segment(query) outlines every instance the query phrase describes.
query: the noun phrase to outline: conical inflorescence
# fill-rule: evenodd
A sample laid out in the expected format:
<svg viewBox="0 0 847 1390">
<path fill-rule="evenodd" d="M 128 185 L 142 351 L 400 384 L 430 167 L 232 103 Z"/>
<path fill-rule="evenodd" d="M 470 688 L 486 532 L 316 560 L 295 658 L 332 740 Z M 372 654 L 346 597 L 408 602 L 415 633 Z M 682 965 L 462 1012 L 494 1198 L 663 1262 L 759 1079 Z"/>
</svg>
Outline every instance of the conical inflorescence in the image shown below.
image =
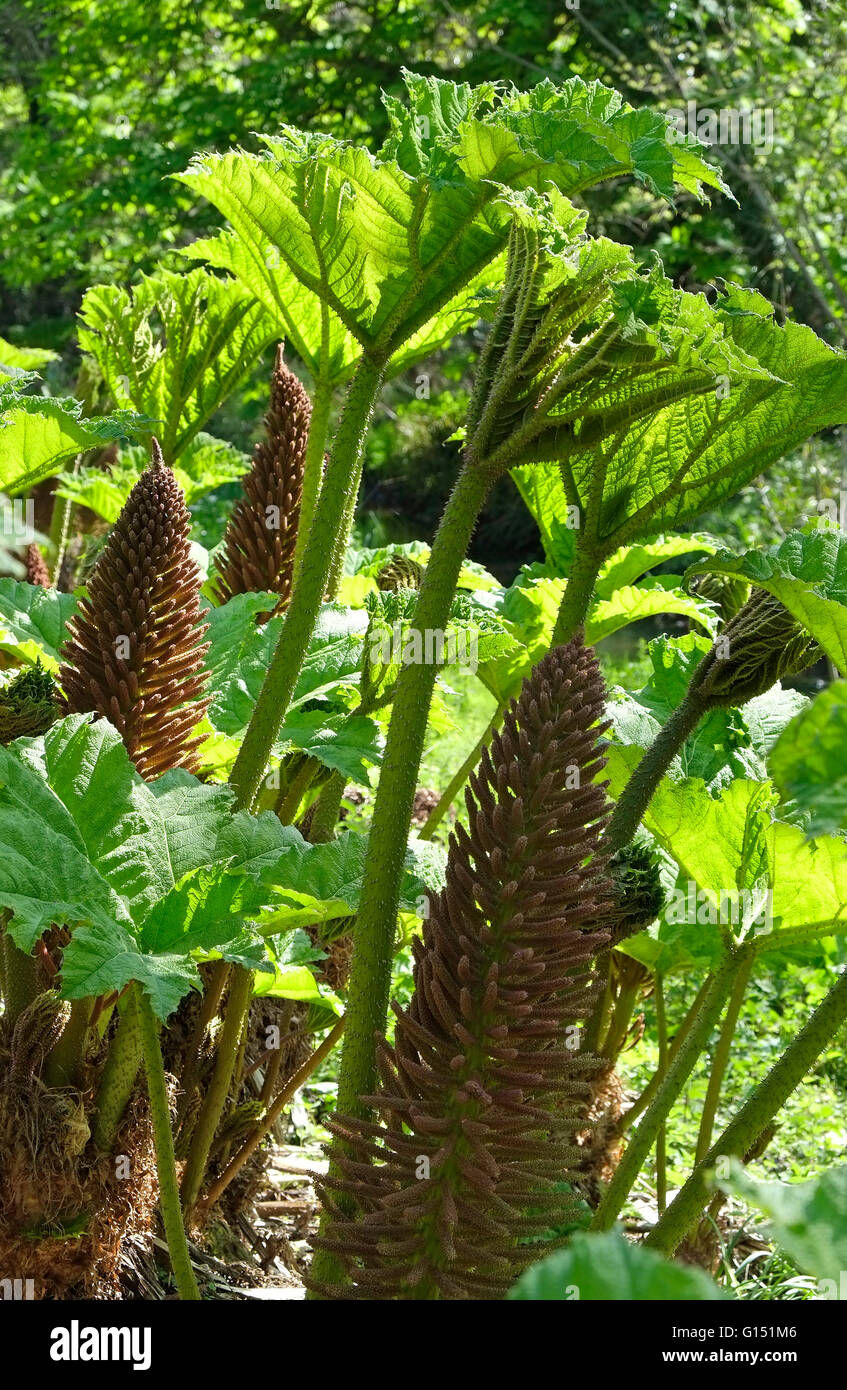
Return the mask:
<svg viewBox="0 0 847 1390">
<path fill-rule="evenodd" d="M 603 731 L 604 687 L 594 655 L 577 638 L 542 659 L 508 710 L 466 791 L 469 829 L 458 824 L 451 840 L 445 889 L 431 901 L 422 940 L 415 942 L 414 994 L 407 1010 L 398 1009 L 394 1045 L 381 1042 L 379 1094 L 363 1098 L 379 1121 L 337 1115 L 329 1124 L 345 1151 L 321 1193 L 332 1217 L 323 1246 L 346 1264 L 350 1283 L 316 1286 L 325 1296 L 424 1299 L 502 1298 L 523 1268 L 540 1256 L 536 1238 L 575 1219 L 579 1201 L 565 1186 L 578 1175 L 584 1151 L 578 1144 L 597 1060 L 579 1051 L 580 1028 L 597 995 L 591 959 L 609 940 L 604 924 L 614 895 L 600 843 L 607 810 L 598 737 Z"/>
<path fill-rule="evenodd" d="M 26 581 L 34 586 L 49 588 L 51 583 L 50 574 L 46 562 L 38 545 L 33 542 L 26 547 L 25 558 Z"/>
<path fill-rule="evenodd" d="M 241 593 L 264 591 L 279 593 L 278 610 L 286 607 L 290 598 L 311 411 L 310 399 L 296 375 L 285 365 L 280 344 L 272 376 L 269 409 L 264 421 L 266 438 L 256 445 L 251 469 L 242 480 L 244 495 L 234 506 L 226 530 L 218 571 L 220 595 L 224 602 Z"/>
<path fill-rule="evenodd" d="M 59 675 L 66 713 L 95 712 L 109 719 L 120 731 L 128 751 L 142 776 L 150 780 L 175 767 L 196 771 L 196 749 L 202 739 L 193 732 L 207 705 L 201 696 L 208 676 L 201 668 L 207 647 L 200 640 L 207 627 L 200 623 L 200 574 L 190 554 L 190 520 L 181 490 L 153 440 L 153 463 L 135 484 L 89 581 L 88 592 L 69 624 L 70 638 L 62 650 L 63 663 Z"/>
</svg>

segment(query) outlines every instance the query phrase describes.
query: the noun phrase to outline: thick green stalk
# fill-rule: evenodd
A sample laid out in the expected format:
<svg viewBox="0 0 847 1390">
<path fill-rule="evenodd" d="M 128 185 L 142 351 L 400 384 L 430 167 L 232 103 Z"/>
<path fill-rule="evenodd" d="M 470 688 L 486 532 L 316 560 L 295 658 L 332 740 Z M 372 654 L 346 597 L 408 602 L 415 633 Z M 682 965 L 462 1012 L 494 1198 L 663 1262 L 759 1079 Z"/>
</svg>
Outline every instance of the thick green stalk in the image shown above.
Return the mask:
<svg viewBox="0 0 847 1390">
<path fill-rule="evenodd" d="M 200 1294 L 190 1260 L 180 1204 L 168 1099 L 156 1018 L 141 986 L 137 984 L 132 987 L 135 994 L 153 1126 L 159 1184 L 159 1201 L 168 1248 L 179 1295 L 182 1300 L 200 1301 Z"/>
<path fill-rule="evenodd" d="M 716 972 L 711 988 L 684 1042 L 658 1088 L 655 1097 L 634 1133 L 597 1209 L 590 1230 L 606 1230 L 612 1227 L 656 1139 L 660 1129 L 674 1105 L 699 1058 L 722 1009 L 739 967 L 736 957 L 728 957 Z"/>
<path fill-rule="evenodd" d="M 33 956 L 23 951 L 16 945 L 8 931 L 4 931 L 2 945 L 5 958 L 5 1016 L 8 1022 L 13 1023 L 24 1009 L 34 1000 L 39 991 L 37 962 Z"/>
<path fill-rule="evenodd" d="M 635 1101 L 616 1123 L 612 1131 L 613 1136 L 619 1136 L 625 1133 L 651 1102 L 665 1074 L 657 1068 L 646 1087 Z M 702 1003 L 711 987 L 713 977 L 709 975 L 704 980 L 675 1035 L 670 1043 L 668 1053 L 668 1062 L 672 1061 L 682 1045 L 699 1013 Z"/>
<path fill-rule="evenodd" d="M 370 834 L 355 935 L 355 945 L 348 993 L 349 1003 L 337 1104 L 341 1114 L 361 1113 L 360 1095 L 372 1093 L 375 1083 L 374 1034 L 385 1026 L 399 891 L 407 837 L 437 666 L 423 662 L 404 666 L 398 678 Z M 413 627 L 423 634 L 447 628 L 452 600 L 466 550 L 489 483 L 487 475 L 467 467 L 459 476 L 439 526 L 416 605 Z"/>
<path fill-rule="evenodd" d="M 272 1103 L 254 1131 L 231 1160 L 224 1171 L 213 1183 L 204 1202 L 204 1209 L 208 1210 L 217 1200 L 272 1128 L 285 1107 L 320 1064 L 329 1054 L 341 1036 L 345 1025 L 345 1018 L 342 1014 L 327 1036 L 289 1079 L 282 1090 Z"/>
<path fill-rule="evenodd" d="M 96 1111 L 92 1134 L 95 1145 L 102 1153 L 111 1151 L 133 1089 L 141 1060 L 142 1043 L 135 991 L 130 991 L 123 1002 L 119 1022 L 105 1064 L 96 1103 Z"/>
<path fill-rule="evenodd" d="M 388 1004 L 399 891 L 411 814 L 437 667 L 423 663 L 406 665 L 398 677 L 371 827 L 355 933 L 337 1103 L 339 1113 L 362 1114 L 361 1096 L 373 1093 L 376 1081 L 375 1039 L 384 1028 Z M 439 526 L 416 605 L 413 627 L 422 633 L 446 629 L 455 588 L 474 525 L 490 484 L 488 475 L 481 470 L 465 467 L 457 480 Z M 343 1280 L 344 1273 L 335 1255 L 318 1250 L 313 1261 L 314 1277 L 329 1283 Z"/>
<path fill-rule="evenodd" d="M 315 383 L 310 424 L 305 457 L 300 507 L 293 565 L 293 585 L 297 582 L 314 516 L 321 487 L 331 406 L 334 390 L 332 383 L 324 378 L 318 378 Z"/>
<path fill-rule="evenodd" d="M 252 994 L 253 979 L 250 971 L 240 966 L 235 966 L 230 977 L 229 995 L 213 1073 L 192 1137 L 182 1181 L 183 1204 L 186 1212 L 191 1212 L 199 1196 L 210 1151 L 228 1095 L 240 1046 L 244 1023 Z"/>
<path fill-rule="evenodd" d="M 346 782 L 344 775 L 336 770 L 324 785 L 314 805 L 308 832 L 308 838 L 311 843 L 323 843 L 332 839 L 334 830 L 337 823 Z"/>
<path fill-rule="evenodd" d="M 847 971 L 844 971 L 793 1041 L 759 1084 L 755 1087 L 734 1118 L 698 1164 L 645 1242 L 648 1246 L 670 1255 L 675 1251 L 695 1225 L 709 1196 L 707 1176 L 722 1155 L 743 1158 L 834 1038 L 847 1017 Z"/>
<path fill-rule="evenodd" d="M 612 853 L 629 844 L 637 830 L 659 783 L 674 758 L 696 727 L 705 711 L 697 696 L 690 690 L 639 762 L 617 802 L 604 837 L 604 842 Z"/>
<path fill-rule="evenodd" d="M 576 631 L 585 621 L 602 559 L 590 545 L 578 543 L 551 641 L 551 648 L 569 642 Z"/>
<path fill-rule="evenodd" d="M 662 1080 L 667 1072 L 669 1057 L 667 1021 L 664 994 L 663 975 L 657 972 L 654 981 L 654 992 L 657 1027 L 657 1038 L 659 1054 L 658 1069 Z M 664 1121 L 659 1130 L 656 1143 L 656 1188 L 657 1208 L 660 1214 L 665 1210 L 667 1203 L 667 1127 Z"/>
<path fill-rule="evenodd" d="M 231 775 L 238 809 L 249 809 L 263 777 L 275 737 L 288 708 L 324 598 L 334 545 L 342 522 L 348 494 L 356 474 L 363 441 L 382 378 L 384 363 L 364 356 L 352 380 L 305 547 L 300 570 L 280 637 Z"/>
<path fill-rule="evenodd" d="M 70 1017 L 58 1041 L 46 1059 L 43 1071 L 44 1082 L 50 1087 L 59 1088 L 78 1084 L 80 1069 L 84 1058 L 88 1029 L 94 1002 L 92 998 L 83 998 L 72 1002 Z"/>
<path fill-rule="evenodd" d="M 360 456 L 353 482 L 349 490 L 341 523 L 335 539 L 327 581 L 326 596 L 328 601 L 334 600 L 337 596 L 344 570 L 344 564 L 348 546 L 352 535 L 363 470 L 363 460 Z"/>
<path fill-rule="evenodd" d="M 752 948 L 744 951 L 744 959 L 734 984 L 714 1055 L 701 1117 L 696 1148 L 695 1161 L 700 1162 L 709 1150 L 722 1086 L 728 1063 L 737 1024 L 747 987 L 754 958 Z"/>
</svg>

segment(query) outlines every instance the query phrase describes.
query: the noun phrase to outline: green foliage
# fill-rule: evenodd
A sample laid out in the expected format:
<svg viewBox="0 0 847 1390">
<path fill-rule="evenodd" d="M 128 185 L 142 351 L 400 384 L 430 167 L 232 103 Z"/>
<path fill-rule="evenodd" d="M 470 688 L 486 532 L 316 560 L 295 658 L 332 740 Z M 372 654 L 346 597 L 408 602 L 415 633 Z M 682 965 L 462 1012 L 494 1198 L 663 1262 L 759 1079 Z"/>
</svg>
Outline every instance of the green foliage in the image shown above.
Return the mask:
<svg viewBox="0 0 847 1390">
<path fill-rule="evenodd" d="M 783 731 L 770 754 L 770 772 L 784 795 L 810 816 L 806 829 L 809 837 L 839 832 L 847 823 L 847 770 L 844 751 L 847 744 L 847 682 L 836 681 L 800 712 Z"/>
<path fill-rule="evenodd" d="M 777 598 L 816 640 L 842 673 L 847 671 L 847 536 L 826 526 L 812 524 L 803 531 L 792 532 L 776 546 L 766 551 L 755 550 L 739 556 L 723 551 L 692 567 L 688 574 L 716 573 L 742 576 L 761 589 Z"/>
<path fill-rule="evenodd" d="M 11 495 L 15 495 L 60 471 L 60 466 L 69 456 L 97 448 L 146 431 L 151 423 L 145 416 L 121 409 L 103 417 L 85 418 L 82 403 L 74 399 L 22 394 L 19 388 L 28 383 L 26 378 L 14 378 L 13 389 L 4 393 L 0 385 L 0 486 Z"/>
<path fill-rule="evenodd" d="M 151 431 L 159 438 L 166 464 L 173 464 L 240 381 L 276 332 L 273 322 L 253 297 L 237 285 L 198 268 L 183 276 L 162 270 L 141 279 L 131 292 L 104 284 L 88 291 L 83 300 L 80 345 L 95 357 L 113 399 L 120 404 L 130 404 L 155 422 Z"/>
<path fill-rule="evenodd" d="M 654 1253 L 631 1243 L 618 1232 L 589 1235 L 577 1232 L 567 1248 L 549 1255 L 524 1273 L 510 1292 L 509 1299 L 523 1301 L 713 1301 L 728 1297 L 703 1271 L 691 1265 L 669 1263 Z"/>
<path fill-rule="evenodd" d="M 718 1184 L 722 1189 L 759 1209 L 768 1219 L 768 1235 L 804 1270 L 817 1278 L 819 1290 L 826 1280 L 830 1288 L 822 1297 L 841 1298 L 841 1283 L 847 1262 L 847 1165 L 834 1166 L 810 1181 L 798 1183 L 764 1182 L 755 1179 L 735 1160 L 730 1177 L 721 1179 Z"/>
<path fill-rule="evenodd" d="M 92 510 L 110 524 L 116 521 L 135 483 L 149 465 L 149 450 L 144 446 L 132 446 L 122 451 L 119 460 L 105 472 L 102 468 L 83 467 L 60 478 L 56 494 Z M 189 507 L 208 493 L 227 483 L 236 482 L 249 469 L 250 459 L 226 442 L 201 432 L 194 437 L 180 455 L 179 461 L 173 468 L 174 475 Z"/>
<path fill-rule="evenodd" d="M 33 664 L 39 660 L 48 670 L 57 671 L 59 666 L 59 651 L 66 637 L 66 624 L 76 608 L 75 596 L 3 576 L 0 580 L 0 649 L 20 663 Z"/>
</svg>

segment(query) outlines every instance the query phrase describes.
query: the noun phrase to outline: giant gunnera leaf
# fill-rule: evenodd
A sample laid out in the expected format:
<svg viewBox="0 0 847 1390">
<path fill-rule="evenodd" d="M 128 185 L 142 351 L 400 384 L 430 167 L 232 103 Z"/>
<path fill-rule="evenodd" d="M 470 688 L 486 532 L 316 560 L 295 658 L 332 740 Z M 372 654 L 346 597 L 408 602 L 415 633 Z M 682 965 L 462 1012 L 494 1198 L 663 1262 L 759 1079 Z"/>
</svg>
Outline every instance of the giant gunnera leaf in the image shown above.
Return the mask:
<svg viewBox="0 0 847 1390">
<path fill-rule="evenodd" d="M 275 934 L 306 922 L 350 914 L 357 905 L 366 845 L 364 836 L 347 836 L 326 845 L 309 846 L 293 827 L 282 827 L 274 815 L 232 814 L 230 789 L 202 783 L 185 771 L 175 771 L 147 784 L 135 770 L 117 730 L 105 720 L 77 714 L 55 723 L 42 737 L 0 748 L 0 903 L 13 913 L 8 929 L 17 946 L 28 952 L 52 923 L 67 924 L 72 937 L 62 956 L 62 997 L 75 999 L 123 989 L 132 980 L 143 985 L 159 1018 L 168 1017 L 188 990 L 199 983 L 196 961 L 216 954 L 265 967 L 260 933 Z M 440 858 L 432 846 L 411 849 L 404 906 L 440 882 Z"/>
</svg>

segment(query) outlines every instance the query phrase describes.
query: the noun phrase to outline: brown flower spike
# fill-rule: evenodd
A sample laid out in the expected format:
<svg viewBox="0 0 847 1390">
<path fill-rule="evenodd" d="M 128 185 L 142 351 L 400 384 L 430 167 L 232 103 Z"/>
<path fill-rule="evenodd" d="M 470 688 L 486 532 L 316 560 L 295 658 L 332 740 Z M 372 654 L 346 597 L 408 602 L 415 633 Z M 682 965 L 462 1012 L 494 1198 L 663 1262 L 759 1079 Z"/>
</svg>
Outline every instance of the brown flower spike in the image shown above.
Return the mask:
<svg viewBox="0 0 847 1390">
<path fill-rule="evenodd" d="M 578 1175 L 585 1151 L 577 1145 L 598 1060 L 578 1052 L 579 1024 L 588 1014 L 597 991 L 590 958 L 608 942 L 608 932 L 595 926 L 609 911 L 613 890 L 599 846 L 606 815 L 605 785 L 594 780 L 605 765 L 596 741 L 603 730 L 604 687 L 594 655 L 577 638 L 542 659 L 511 706 L 466 791 L 470 831 L 457 824 L 449 851 L 445 890 L 431 901 L 422 941 L 415 941 L 414 995 L 407 1010 L 398 1009 L 394 1047 L 380 1043 L 380 1092 L 362 1101 L 378 1113 L 380 1122 L 336 1115 L 329 1127 L 346 1144 L 339 1175 L 327 1178 L 322 1196 L 333 1218 L 322 1246 L 342 1257 L 352 1282 L 316 1287 L 331 1298 L 501 1299 L 522 1269 L 539 1257 L 539 1245 L 525 1242 L 575 1218 L 578 1201 L 560 1186 Z M 346 1217 L 351 1198 L 359 1215 Z"/>
<path fill-rule="evenodd" d="M 37 544 L 31 542 L 26 549 L 25 558 L 26 580 L 32 585 L 47 588 L 51 586 L 50 574 L 42 553 Z"/>
<path fill-rule="evenodd" d="M 276 611 L 283 609 L 290 600 L 306 451 L 312 406 L 300 381 L 283 362 L 283 345 L 279 345 L 272 377 L 269 408 L 265 420 L 266 439 L 256 445 L 251 469 L 242 480 L 245 495 L 234 506 L 227 526 L 218 572 L 222 601 L 227 601 L 237 594 L 260 591 L 276 592 L 281 596 Z"/>
<path fill-rule="evenodd" d="M 152 465 L 135 484 L 89 581 L 88 592 L 69 624 L 70 639 L 64 646 L 59 681 L 65 692 L 65 713 L 97 712 L 118 727 L 129 753 L 142 776 L 150 781 L 173 767 L 196 771 L 196 747 L 203 739 L 191 736 L 208 703 L 201 698 L 208 676 L 201 668 L 207 647 L 199 642 L 207 627 L 199 623 L 199 572 L 190 554 L 189 515 L 173 472 L 164 464 L 157 440 L 152 441 Z"/>
</svg>

